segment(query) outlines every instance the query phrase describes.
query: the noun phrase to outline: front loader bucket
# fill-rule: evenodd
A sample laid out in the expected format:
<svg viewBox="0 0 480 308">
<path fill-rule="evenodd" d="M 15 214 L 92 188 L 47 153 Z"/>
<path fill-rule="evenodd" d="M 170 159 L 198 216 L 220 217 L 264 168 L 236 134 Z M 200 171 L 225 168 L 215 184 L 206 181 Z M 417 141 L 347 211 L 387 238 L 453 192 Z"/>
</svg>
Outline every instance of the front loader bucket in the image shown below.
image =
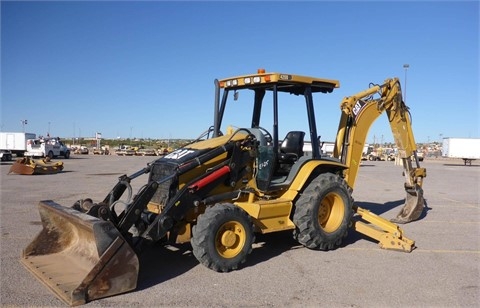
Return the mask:
<svg viewBox="0 0 480 308">
<path fill-rule="evenodd" d="M 424 202 L 423 193 L 423 189 L 417 185 L 415 189 L 407 190 L 407 193 L 404 206 L 401 210 L 396 217 L 391 219 L 391 222 L 403 224 L 416 220 L 422 215 L 425 206 Z"/>
<path fill-rule="evenodd" d="M 139 267 L 138 257 L 111 222 L 101 220 L 97 218 L 60 205 L 52 201 L 40 201 L 38 206 L 43 226 L 42 230 L 23 252 L 21 263 L 62 300 L 71 306 L 80 305 L 92 300 L 102 298 L 136 289 Z"/>
<path fill-rule="evenodd" d="M 53 174 L 58 173 L 62 171 L 64 167 L 63 162 L 59 161 L 55 162 L 52 162 L 46 159 L 42 159 L 34 160 L 25 156 L 24 158 L 20 158 L 16 160 L 9 170 L 9 174 L 12 173 L 24 175 L 41 174 Z"/>
<path fill-rule="evenodd" d="M 26 175 L 30 175 L 34 173 L 34 168 L 24 163 L 23 163 L 21 159 L 18 159 L 11 167 L 9 171 L 9 175 L 11 173 Z"/>
</svg>

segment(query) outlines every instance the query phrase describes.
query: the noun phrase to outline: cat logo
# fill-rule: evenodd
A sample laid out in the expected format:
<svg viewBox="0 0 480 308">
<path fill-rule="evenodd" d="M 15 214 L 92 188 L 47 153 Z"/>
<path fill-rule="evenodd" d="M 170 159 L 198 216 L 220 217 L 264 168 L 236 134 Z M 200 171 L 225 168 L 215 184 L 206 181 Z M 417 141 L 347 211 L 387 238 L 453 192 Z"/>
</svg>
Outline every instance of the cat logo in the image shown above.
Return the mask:
<svg viewBox="0 0 480 308">
<path fill-rule="evenodd" d="M 174 160 L 178 160 L 187 155 L 196 152 L 193 150 L 184 149 L 180 149 L 171 153 L 166 156 L 165 157 L 165 158 Z"/>
<path fill-rule="evenodd" d="M 366 102 L 362 100 L 358 100 L 353 107 L 353 109 L 352 111 L 355 119 L 356 119 L 358 115 L 363 108 L 366 104 Z"/>
</svg>

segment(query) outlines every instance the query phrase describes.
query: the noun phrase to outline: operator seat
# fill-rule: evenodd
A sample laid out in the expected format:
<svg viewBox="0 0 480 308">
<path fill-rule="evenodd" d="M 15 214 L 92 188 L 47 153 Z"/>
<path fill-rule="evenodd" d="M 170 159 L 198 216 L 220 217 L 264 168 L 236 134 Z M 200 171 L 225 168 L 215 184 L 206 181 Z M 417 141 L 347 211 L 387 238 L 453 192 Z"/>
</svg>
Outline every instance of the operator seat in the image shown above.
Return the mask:
<svg viewBox="0 0 480 308">
<path fill-rule="evenodd" d="M 279 152 L 278 160 L 280 164 L 292 164 L 300 158 L 304 154 L 303 150 L 304 142 L 305 132 L 301 131 L 289 131 L 286 136 L 282 142 L 280 147 Z"/>
</svg>

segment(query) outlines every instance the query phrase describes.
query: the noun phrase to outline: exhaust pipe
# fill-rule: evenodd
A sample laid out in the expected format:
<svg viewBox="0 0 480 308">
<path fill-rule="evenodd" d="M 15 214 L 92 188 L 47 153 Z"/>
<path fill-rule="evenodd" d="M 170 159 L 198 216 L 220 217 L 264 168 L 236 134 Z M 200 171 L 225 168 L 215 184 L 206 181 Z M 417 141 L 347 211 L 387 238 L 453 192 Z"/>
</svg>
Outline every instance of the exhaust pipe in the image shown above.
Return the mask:
<svg viewBox="0 0 480 308">
<path fill-rule="evenodd" d="M 139 269 L 139 263 L 138 258 L 134 251 L 111 222 L 101 220 L 97 218 L 60 205 L 52 201 L 41 201 L 38 205 L 43 228 L 33 241 L 25 248 L 20 262 L 58 297 L 70 306 L 81 305 L 93 300 L 131 291 L 136 288 Z"/>
</svg>

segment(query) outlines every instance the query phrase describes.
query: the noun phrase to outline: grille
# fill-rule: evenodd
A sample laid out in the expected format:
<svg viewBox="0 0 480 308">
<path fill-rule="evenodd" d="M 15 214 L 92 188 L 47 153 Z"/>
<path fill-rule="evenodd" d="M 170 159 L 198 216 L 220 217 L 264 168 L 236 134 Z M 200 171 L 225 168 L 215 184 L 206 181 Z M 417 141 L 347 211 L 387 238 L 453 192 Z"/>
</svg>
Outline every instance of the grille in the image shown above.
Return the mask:
<svg viewBox="0 0 480 308">
<path fill-rule="evenodd" d="M 169 180 L 160 184 L 157 189 L 151 201 L 161 206 L 165 205 L 168 201 L 171 196 L 175 193 L 176 189 L 176 185 L 172 185 L 177 178 L 173 178 Z M 154 163 L 152 169 L 150 173 L 150 177 L 149 181 L 157 181 L 161 179 L 174 173 L 177 166 L 177 164 L 173 164 L 160 161 Z"/>
</svg>

